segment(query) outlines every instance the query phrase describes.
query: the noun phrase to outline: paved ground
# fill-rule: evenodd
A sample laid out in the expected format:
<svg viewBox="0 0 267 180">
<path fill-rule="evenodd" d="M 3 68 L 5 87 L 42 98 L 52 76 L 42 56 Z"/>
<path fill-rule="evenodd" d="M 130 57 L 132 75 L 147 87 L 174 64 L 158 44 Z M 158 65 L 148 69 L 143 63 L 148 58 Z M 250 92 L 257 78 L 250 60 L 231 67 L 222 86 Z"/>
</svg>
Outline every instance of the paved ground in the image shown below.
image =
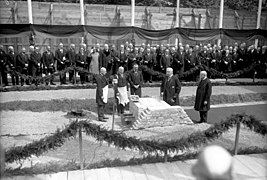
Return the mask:
<svg viewBox="0 0 267 180">
<path fill-rule="evenodd" d="M 55 180 L 72 180 L 87 179 L 110 180 L 164 180 L 162 179 L 169 180 L 194 180 L 194 178 L 191 170 L 193 166 L 196 162 L 196 159 L 191 160 L 162 163 L 155 163 L 130 166 L 103 168 L 87 170 L 83 170 L 62 172 L 51 174 L 42 174 L 34 176 L 19 176 L 11 178 L 3 178 L 3 180 L 18 180 L 22 179 L 33 180 L 42 180 L 46 179 Z M 266 180 L 267 176 L 266 166 L 267 160 L 267 153 L 263 154 L 239 155 L 233 157 L 233 180 Z"/>
<path fill-rule="evenodd" d="M 21 101 L 34 100 L 40 100 L 63 99 L 82 99 L 95 98 L 95 94 L 96 90 L 94 89 L 71 89 L 67 90 L 56 90 L 34 91 L 21 91 L 1 92 L 0 95 L 0 102 L 7 102 L 21 100 Z M 267 91 L 267 86 L 214 86 L 212 92 L 213 95 L 224 94 L 236 94 L 257 93 L 266 93 Z M 147 87 L 142 89 L 142 96 L 159 96 L 160 88 L 158 87 L 151 88 Z M 180 97 L 186 96 L 190 96 L 195 95 L 196 91 L 196 86 L 189 86 L 185 87 L 182 87 L 181 94 L 180 92 Z M 113 94 L 113 89 L 109 88 L 109 97 L 112 97 L 114 93 Z"/>
<path fill-rule="evenodd" d="M 261 104 L 259 105 L 249 105 L 230 107 L 220 107 L 218 108 L 212 107 L 208 115 L 208 123 L 216 123 L 221 121 L 222 120 L 226 120 L 226 117 L 229 117 L 231 114 L 236 113 L 245 113 L 249 115 L 254 115 L 258 120 L 267 121 L 267 113 L 266 108 L 267 110 L 267 104 Z M 199 113 L 196 111 L 192 109 L 187 109 L 185 110 L 191 119 L 197 121 L 199 120 Z"/>
</svg>

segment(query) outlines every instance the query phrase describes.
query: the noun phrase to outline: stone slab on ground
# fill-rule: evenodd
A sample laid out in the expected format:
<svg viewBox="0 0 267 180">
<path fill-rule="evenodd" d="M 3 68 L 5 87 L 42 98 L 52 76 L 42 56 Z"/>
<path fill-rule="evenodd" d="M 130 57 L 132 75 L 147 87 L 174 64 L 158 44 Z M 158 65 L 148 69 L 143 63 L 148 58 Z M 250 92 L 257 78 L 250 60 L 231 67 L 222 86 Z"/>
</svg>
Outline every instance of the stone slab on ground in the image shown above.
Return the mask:
<svg viewBox="0 0 267 180">
<path fill-rule="evenodd" d="M 172 126 L 176 124 L 193 124 L 193 123 L 181 106 L 171 106 L 162 100 L 161 99 L 153 98 L 140 98 L 138 102 L 130 101 L 129 109 L 135 118 L 135 122 L 133 123 L 133 127 L 136 129 L 141 128 L 160 127 L 168 126 Z"/>
</svg>

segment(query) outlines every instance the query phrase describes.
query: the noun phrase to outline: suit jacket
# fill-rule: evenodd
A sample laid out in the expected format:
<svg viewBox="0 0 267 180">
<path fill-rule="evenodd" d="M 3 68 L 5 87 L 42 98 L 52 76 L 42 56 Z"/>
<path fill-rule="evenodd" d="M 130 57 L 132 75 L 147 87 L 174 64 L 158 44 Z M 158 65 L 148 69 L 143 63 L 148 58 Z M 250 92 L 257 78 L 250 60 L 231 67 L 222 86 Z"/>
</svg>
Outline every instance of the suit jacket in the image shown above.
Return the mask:
<svg viewBox="0 0 267 180">
<path fill-rule="evenodd" d="M 140 85 L 140 87 L 143 83 L 143 78 L 142 73 L 141 71 L 137 71 L 137 73 L 135 73 L 132 69 L 129 74 L 128 79 L 130 86 L 133 87 L 135 85 Z"/>
<path fill-rule="evenodd" d="M 172 105 L 179 105 L 179 94 L 181 90 L 181 84 L 177 76 L 173 75 L 168 81 L 168 77 L 164 78 L 161 85 L 161 93 L 163 93 L 163 100 L 169 104 Z"/>
<path fill-rule="evenodd" d="M 173 60 L 171 55 L 165 56 L 164 54 L 162 57 L 161 55 L 160 63 L 159 63 L 161 68 L 165 70 L 166 70 L 166 68 L 170 67 Z"/>
<path fill-rule="evenodd" d="M 182 53 L 179 51 L 175 53 L 173 59 L 173 63 L 172 63 L 174 75 L 175 74 L 179 72 L 180 76 L 183 73 L 184 69 L 184 64 L 185 54 L 183 51 Z"/>
<path fill-rule="evenodd" d="M 143 55 L 143 64 L 149 67 L 149 68 L 153 67 L 155 59 L 154 61 L 154 57 L 155 58 L 151 52 L 149 53 L 151 54 L 147 54 L 147 53 Z"/>
<path fill-rule="evenodd" d="M 196 93 L 196 96 L 194 108 L 197 111 L 208 111 L 210 108 L 210 99 L 212 92 L 212 85 L 209 79 L 207 78 L 204 80 L 200 81 L 200 83 L 198 85 Z M 204 105 L 204 101 L 207 101 L 207 105 Z"/>
<path fill-rule="evenodd" d="M 17 65 L 17 67 L 22 68 L 24 68 L 26 63 L 27 65 L 28 63 L 28 55 L 26 53 L 22 53 L 22 52 L 18 54 L 17 57 L 17 61 L 16 59 Z"/>
<path fill-rule="evenodd" d="M 106 77 L 101 75 L 100 73 L 99 75 L 98 75 L 95 77 L 97 85 L 96 92 L 96 103 L 99 105 L 103 105 L 105 104 L 102 99 L 101 97 L 103 96 L 103 89 L 107 84 L 108 86 L 108 81 Z"/>
<path fill-rule="evenodd" d="M 49 55 L 47 51 L 46 50 L 43 54 L 42 61 L 44 62 L 42 62 L 44 66 L 45 67 L 50 68 L 53 66 L 51 64 L 55 65 L 54 64 L 54 55 L 51 51 Z"/>
<path fill-rule="evenodd" d="M 41 67 L 37 65 L 41 63 L 41 57 L 42 59 L 41 53 L 38 53 L 34 51 L 34 53 L 33 51 L 30 55 L 29 61 L 29 65 L 30 69 L 36 69 Z"/>
<path fill-rule="evenodd" d="M 64 48 L 62 53 L 60 50 L 61 49 L 57 49 L 55 52 L 55 59 L 57 62 L 57 66 L 61 69 L 65 67 L 65 61 L 63 61 L 63 57 L 66 57 L 66 51 Z"/>
<path fill-rule="evenodd" d="M 87 64 L 88 60 L 87 62 L 88 57 L 86 53 L 82 54 L 81 53 L 80 51 L 77 55 L 76 53 L 76 63 L 78 67 L 82 67 L 85 68 Z"/>
<path fill-rule="evenodd" d="M 7 63 L 10 68 L 15 69 L 16 67 L 16 58 L 17 54 L 15 53 L 10 53 L 10 51 L 7 55 Z"/>
<path fill-rule="evenodd" d="M 6 68 L 7 62 L 7 54 L 4 52 L 6 51 L 0 50 L 0 71 L 4 71 L 3 72 L 5 71 L 7 67 Z"/>
<path fill-rule="evenodd" d="M 104 49 L 100 55 L 100 68 L 103 67 L 108 68 L 108 64 L 113 63 L 111 62 L 113 57 L 112 58 L 112 53 L 109 49 L 108 51 L 105 50 Z"/>
<path fill-rule="evenodd" d="M 75 65 L 76 58 L 76 54 L 75 50 L 71 49 L 69 49 L 66 53 L 66 58 L 68 61 L 68 66 L 71 65 Z"/>
</svg>

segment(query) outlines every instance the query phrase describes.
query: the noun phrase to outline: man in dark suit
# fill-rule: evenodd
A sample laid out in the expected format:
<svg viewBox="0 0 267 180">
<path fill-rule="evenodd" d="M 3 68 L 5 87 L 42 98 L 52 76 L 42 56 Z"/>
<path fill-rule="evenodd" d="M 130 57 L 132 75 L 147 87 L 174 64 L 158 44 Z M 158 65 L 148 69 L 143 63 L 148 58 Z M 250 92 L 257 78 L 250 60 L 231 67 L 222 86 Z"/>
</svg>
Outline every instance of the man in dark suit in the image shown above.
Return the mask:
<svg viewBox="0 0 267 180">
<path fill-rule="evenodd" d="M 42 57 L 40 51 L 39 53 L 39 48 L 40 47 L 36 46 L 35 45 L 34 50 L 30 55 L 29 62 L 29 67 L 31 74 L 34 77 L 32 78 L 36 78 L 36 77 L 41 75 L 41 59 Z M 35 83 L 35 85 L 38 85 L 38 82 L 34 80 L 35 81 L 31 83 Z"/>
<path fill-rule="evenodd" d="M 210 81 L 207 77 L 207 72 L 205 71 L 201 71 L 200 74 L 200 81 L 197 88 L 194 109 L 200 113 L 200 119 L 199 123 L 207 122 L 207 118 L 208 112 L 210 108 L 210 99 L 212 92 L 212 85 Z"/>
<path fill-rule="evenodd" d="M 100 67 L 102 67 L 106 68 L 107 72 L 107 77 L 109 77 L 112 73 L 112 68 L 113 60 L 112 53 L 109 48 L 108 44 L 105 44 L 104 46 L 104 50 L 101 52 L 100 57 Z"/>
<path fill-rule="evenodd" d="M 173 69 L 171 68 L 167 68 L 166 73 L 166 78 L 162 81 L 161 88 L 161 96 L 163 96 L 163 100 L 169 104 L 172 105 L 179 105 L 179 94 L 181 90 L 181 84 L 177 76 L 173 75 Z"/>
<path fill-rule="evenodd" d="M 21 74 L 28 75 L 28 55 L 26 53 L 26 48 L 24 47 L 22 47 L 21 52 L 18 54 L 16 59 L 17 63 L 17 71 L 21 73 Z M 25 81 L 25 80 L 22 76 L 21 78 L 21 86 L 23 86 Z"/>
<path fill-rule="evenodd" d="M 67 61 L 66 65 L 67 67 L 71 66 L 75 66 L 76 64 L 76 55 L 75 48 L 75 44 L 71 44 L 69 49 L 66 53 L 66 61 Z M 74 78 L 76 75 L 75 73 L 74 75 L 74 70 L 70 70 L 69 73 L 69 82 L 73 84 L 74 84 Z"/>
<path fill-rule="evenodd" d="M 7 71 L 7 60 L 6 62 L 7 55 L 4 50 L 4 46 L 2 45 L 0 45 L 0 65 L 1 79 L 2 81 L 1 82 L 4 86 L 8 86 Z"/>
<path fill-rule="evenodd" d="M 143 56 L 143 65 L 147 66 L 149 70 L 150 69 L 152 70 L 154 65 L 155 59 L 153 58 L 155 58 L 151 52 L 150 48 L 147 48 L 146 52 Z M 144 72 L 144 80 L 145 82 L 150 81 L 148 82 L 152 83 L 152 75 L 150 73 L 146 72 Z"/>
<path fill-rule="evenodd" d="M 63 49 L 63 44 L 61 43 L 60 42 L 59 47 L 55 52 L 55 59 L 57 63 L 57 70 L 60 71 L 65 69 L 66 67 L 66 51 L 67 50 Z M 67 84 L 66 81 L 66 73 L 62 74 L 60 76 L 60 83 L 63 84 Z"/>
<path fill-rule="evenodd" d="M 13 46 L 9 46 L 8 49 L 7 59 L 7 63 L 8 65 L 11 70 L 15 70 L 15 71 L 17 70 L 16 59 L 17 54 L 14 51 L 14 50 Z M 11 77 L 13 86 L 18 85 L 19 85 L 19 79 L 18 75 L 11 74 Z"/>
<path fill-rule="evenodd" d="M 130 91 L 131 95 L 139 95 L 137 96 L 141 97 L 141 87 L 143 83 L 143 79 L 142 72 L 140 71 L 138 71 L 138 64 L 134 64 L 133 68 L 134 69 L 130 71 L 128 79 L 130 86 Z"/>
<path fill-rule="evenodd" d="M 105 78 L 106 72 L 106 68 L 102 67 L 100 70 L 100 74 L 96 76 L 96 81 L 97 85 L 96 92 L 96 100 L 98 111 L 98 120 L 103 122 L 107 122 L 106 121 L 105 119 L 109 119 L 108 118 L 104 116 L 104 109 L 107 102 L 108 88 L 108 81 L 106 77 Z"/>
<path fill-rule="evenodd" d="M 88 60 L 87 61 L 88 57 L 87 54 L 85 52 L 84 47 L 81 47 L 79 52 L 76 55 L 76 63 L 77 67 L 80 67 L 84 69 L 86 68 Z M 81 84 L 84 84 L 86 80 L 86 73 L 82 72 L 79 72 Z"/>
<path fill-rule="evenodd" d="M 42 61 L 44 72 L 46 75 L 53 74 L 54 72 L 54 55 L 51 51 L 51 47 L 47 45 L 46 50 L 43 54 Z M 51 77 L 50 82 L 51 85 L 56 85 L 53 82 L 54 77 Z M 48 85 L 49 81 L 46 81 L 46 85 Z"/>
<path fill-rule="evenodd" d="M 182 75 L 182 74 L 184 71 L 184 61 L 185 57 L 184 48 L 181 46 L 179 50 L 179 51 L 174 54 L 172 66 L 173 68 L 174 74 L 177 74 Z"/>
</svg>

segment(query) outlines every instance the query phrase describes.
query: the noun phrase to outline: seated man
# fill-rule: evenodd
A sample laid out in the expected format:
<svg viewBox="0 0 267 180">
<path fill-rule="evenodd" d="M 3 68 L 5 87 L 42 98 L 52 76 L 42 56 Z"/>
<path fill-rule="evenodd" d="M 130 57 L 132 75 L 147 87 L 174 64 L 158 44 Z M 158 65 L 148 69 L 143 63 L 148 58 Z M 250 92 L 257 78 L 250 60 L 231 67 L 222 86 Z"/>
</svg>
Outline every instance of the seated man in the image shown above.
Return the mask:
<svg viewBox="0 0 267 180">
<path fill-rule="evenodd" d="M 196 178 L 198 180 L 231 180 L 233 179 L 232 175 L 233 161 L 232 157 L 228 151 L 221 147 L 216 145 L 213 145 L 206 147 L 199 155 L 197 163 L 192 167 L 192 173 Z"/>
</svg>

